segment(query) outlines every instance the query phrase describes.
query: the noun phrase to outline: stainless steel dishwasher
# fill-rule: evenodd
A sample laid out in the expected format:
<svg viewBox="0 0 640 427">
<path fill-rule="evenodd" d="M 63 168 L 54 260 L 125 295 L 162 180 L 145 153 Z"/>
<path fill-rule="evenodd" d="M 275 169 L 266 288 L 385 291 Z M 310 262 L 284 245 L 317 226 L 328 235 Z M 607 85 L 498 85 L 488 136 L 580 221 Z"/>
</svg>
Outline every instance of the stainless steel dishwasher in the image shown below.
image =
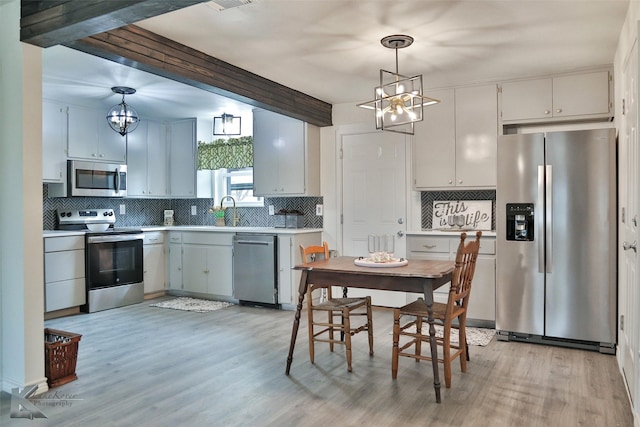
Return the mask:
<svg viewBox="0 0 640 427">
<path fill-rule="evenodd" d="M 272 235 L 245 233 L 239 233 L 234 236 L 233 243 L 233 276 L 234 298 L 238 299 L 243 305 L 256 305 L 279 308 L 278 299 L 277 236 Z"/>
</svg>

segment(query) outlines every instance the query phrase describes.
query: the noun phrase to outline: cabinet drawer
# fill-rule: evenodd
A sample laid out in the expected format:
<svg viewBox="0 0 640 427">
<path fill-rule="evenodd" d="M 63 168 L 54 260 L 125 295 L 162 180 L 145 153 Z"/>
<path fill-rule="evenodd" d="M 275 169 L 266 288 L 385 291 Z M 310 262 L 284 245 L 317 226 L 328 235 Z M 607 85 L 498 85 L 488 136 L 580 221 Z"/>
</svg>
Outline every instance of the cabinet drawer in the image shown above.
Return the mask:
<svg viewBox="0 0 640 427">
<path fill-rule="evenodd" d="M 67 236 L 63 237 L 49 237 L 44 239 L 44 252 L 51 252 L 84 249 L 85 241 L 84 236 Z"/>
<path fill-rule="evenodd" d="M 172 243 L 182 243 L 182 234 L 180 233 L 169 233 L 169 242 Z"/>
<path fill-rule="evenodd" d="M 408 239 L 408 252 L 425 252 L 430 253 L 434 252 L 443 253 L 448 253 L 450 250 L 450 240 L 445 238 L 421 237 L 412 237 Z"/>
<path fill-rule="evenodd" d="M 144 237 L 143 244 L 145 245 L 160 244 L 164 243 L 164 232 L 146 232 L 144 233 Z"/>
<path fill-rule="evenodd" d="M 234 234 L 232 233 L 204 232 L 186 232 L 182 234 L 182 240 L 184 244 L 191 244 L 214 245 L 226 245 L 231 246 Z"/>
<path fill-rule="evenodd" d="M 45 253 L 44 258 L 44 275 L 45 283 L 67 280 L 85 277 L 85 254 L 84 250 L 76 250 L 72 251 L 65 251 Z"/>
<path fill-rule="evenodd" d="M 86 303 L 85 283 L 85 278 L 77 279 L 63 281 L 52 283 L 47 283 L 45 286 L 45 312 L 48 312 L 83 305 Z"/>
</svg>

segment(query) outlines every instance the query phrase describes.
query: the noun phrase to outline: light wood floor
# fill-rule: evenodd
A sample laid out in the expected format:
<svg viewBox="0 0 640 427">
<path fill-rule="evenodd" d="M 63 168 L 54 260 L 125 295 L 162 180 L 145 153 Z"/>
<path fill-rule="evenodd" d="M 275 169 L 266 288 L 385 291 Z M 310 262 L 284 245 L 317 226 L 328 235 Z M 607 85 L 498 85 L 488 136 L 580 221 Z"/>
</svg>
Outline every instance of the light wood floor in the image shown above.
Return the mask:
<svg viewBox="0 0 640 427">
<path fill-rule="evenodd" d="M 309 363 L 304 312 L 290 377 L 284 373 L 294 312 L 237 306 L 207 313 L 195 313 L 149 307 L 150 300 L 138 305 L 47 321 L 45 326 L 81 334 L 76 381 L 51 390 L 48 394 L 71 395 L 80 400 L 69 402 L 70 406 L 40 406 L 47 420 L 9 419 L 9 394 L 2 393 L 0 425 L 7 426 L 320 426 L 417 426 L 634 426 L 630 407 L 615 357 L 591 352 L 530 344 L 493 341 L 488 347 L 471 347 L 471 361 L 466 374 L 460 373 L 458 363 L 454 364 L 452 389 L 443 389 L 441 405 L 435 403 L 430 365 L 401 358 L 397 381 L 391 379 L 391 344 L 392 312 L 380 309 L 374 311 L 375 355 L 369 358 L 365 333 L 354 336 L 353 373 L 347 373 L 343 346 L 331 354 L 326 346 L 317 346 L 315 366 Z"/>
</svg>

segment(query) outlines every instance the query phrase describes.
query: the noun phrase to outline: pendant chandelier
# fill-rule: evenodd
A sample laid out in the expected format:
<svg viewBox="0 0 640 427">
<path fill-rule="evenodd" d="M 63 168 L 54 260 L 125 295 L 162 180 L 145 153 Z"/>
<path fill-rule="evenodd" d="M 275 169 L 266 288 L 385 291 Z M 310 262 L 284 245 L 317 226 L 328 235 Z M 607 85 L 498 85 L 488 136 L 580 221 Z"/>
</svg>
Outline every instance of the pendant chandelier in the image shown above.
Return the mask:
<svg viewBox="0 0 640 427">
<path fill-rule="evenodd" d="M 111 128 L 123 136 L 133 131 L 137 128 L 139 121 L 139 117 L 135 109 L 126 104 L 124 99 L 125 95 L 135 94 L 136 90 L 129 87 L 117 86 L 111 88 L 112 92 L 123 95 L 121 103 L 111 107 L 106 118 Z"/>
<path fill-rule="evenodd" d="M 375 110 L 376 129 L 414 135 L 414 123 L 423 120 L 423 107 L 441 102 L 436 99 L 427 97 L 423 95 L 422 75 L 410 77 L 399 74 L 398 67 L 398 49 L 410 46 L 414 40 L 410 35 L 390 35 L 381 39 L 381 43 L 385 48 L 395 49 L 396 65 L 396 73 L 380 69 L 380 84 L 375 89 L 375 99 L 358 105 L 360 107 Z"/>
</svg>

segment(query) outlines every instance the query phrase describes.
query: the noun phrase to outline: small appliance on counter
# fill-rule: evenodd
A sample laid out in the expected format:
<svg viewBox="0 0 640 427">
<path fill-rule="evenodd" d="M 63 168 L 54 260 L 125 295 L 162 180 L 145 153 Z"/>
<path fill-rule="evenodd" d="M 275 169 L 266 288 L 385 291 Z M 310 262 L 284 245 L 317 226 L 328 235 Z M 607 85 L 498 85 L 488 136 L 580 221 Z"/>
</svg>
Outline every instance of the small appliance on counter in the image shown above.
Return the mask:
<svg viewBox="0 0 640 427">
<path fill-rule="evenodd" d="M 304 228 L 304 214 L 298 210 L 290 210 L 282 209 L 274 215 L 275 221 L 274 228 Z"/>
<path fill-rule="evenodd" d="M 173 226 L 174 224 L 174 211 L 172 210 L 164 210 L 164 225 L 167 226 Z"/>
</svg>

